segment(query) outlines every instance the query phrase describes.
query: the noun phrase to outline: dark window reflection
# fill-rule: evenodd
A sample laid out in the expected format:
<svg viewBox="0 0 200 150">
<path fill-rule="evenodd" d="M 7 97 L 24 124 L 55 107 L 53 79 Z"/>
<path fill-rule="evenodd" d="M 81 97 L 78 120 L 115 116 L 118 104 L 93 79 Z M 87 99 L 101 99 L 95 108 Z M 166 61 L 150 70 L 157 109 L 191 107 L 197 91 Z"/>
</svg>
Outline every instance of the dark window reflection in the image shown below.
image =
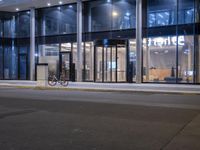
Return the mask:
<svg viewBox="0 0 200 150">
<path fill-rule="evenodd" d="M 75 33 L 76 31 L 76 19 L 76 5 L 74 4 L 72 5 L 68 5 L 56 7 L 49 8 L 39 9 L 37 13 L 38 23 L 37 22 L 38 27 L 39 35 L 45 36 L 46 35 L 53 35 L 64 34 Z"/>
<path fill-rule="evenodd" d="M 0 39 L 0 79 L 3 79 L 3 51 L 2 44 L 1 46 L 2 41 Z"/>
<path fill-rule="evenodd" d="M 178 0 L 180 1 L 174 0 L 148 0 L 147 12 L 148 16 L 148 25 L 149 27 L 160 26 L 175 25 L 177 22 L 177 17 L 178 19 L 178 24 L 184 24 L 193 23 L 194 21 L 194 0 Z"/>
<path fill-rule="evenodd" d="M 14 45 L 14 43 L 12 40 L 12 46 L 5 46 L 4 51 L 4 79 L 16 79 L 18 78 L 18 74 L 17 70 L 18 66 L 18 56 L 17 49 Z"/>
<path fill-rule="evenodd" d="M 29 37 L 30 35 L 30 12 L 28 11 L 26 12 L 22 12 L 17 14 L 16 25 L 17 35 L 15 36 L 20 37 Z"/>
<path fill-rule="evenodd" d="M 85 26 L 85 31 L 87 32 L 104 31 L 115 30 L 126 29 L 135 28 L 135 12 L 136 4 L 135 0 L 100 0 L 96 1 L 90 1 L 85 3 L 84 8 L 85 20 L 84 18 Z"/>
</svg>

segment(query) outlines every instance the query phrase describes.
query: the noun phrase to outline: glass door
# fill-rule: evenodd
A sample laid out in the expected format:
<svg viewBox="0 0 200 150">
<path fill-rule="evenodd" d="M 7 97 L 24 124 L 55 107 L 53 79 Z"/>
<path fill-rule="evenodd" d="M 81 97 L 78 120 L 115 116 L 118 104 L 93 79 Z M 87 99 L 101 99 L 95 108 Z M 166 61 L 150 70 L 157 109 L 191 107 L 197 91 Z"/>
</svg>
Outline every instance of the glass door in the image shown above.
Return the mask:
<svg viewBox="0 0 200 150">
<path fill-rule="evenodd" d="M 27 74 L 28 76 L 27 69 L 27 55 L 25 54 L 20 54 L 19 57 L 19 79 L 22 80 L 27 80 Z"/>
<path fill-rule="evenodd" d="M 116 82 L 116 66 L 117 68 L 116 63 L 116 47 L 111 47 L 112 46 L 108 47 L 105 47 L 104 54 L 104 82 Z"/>
<path fill-rule="evenodd" d="M 103 40 L 96 40 L 94 44 L 94 61 L 95 69 L 94 67 L 95 82 L 106 82 L 110 83 L 123 82 L 127 82 L 127 71 L 128 65 L 127 67 L 127 62 L 129 62 L 127 52 L 126 40 L 113 40 L 105 39 Z"/>
<path fill-rule="evenodd" d="M 96 82 L 103 82 L 103 66 L 104 68 L 103 60 L 104 62 L 103 58 L 103 54 L 104 48 L 102 47 L 96 47 L 95 58 L 96 59 L 95 62 L 95 76 Z"/>
<path fill-rule="evenodd" d="M 64 75 L 67 80 L 71 80 L 71 65 L 72 61 L 71 56 L 71 52 L 61 52 L 60 55 L 60 72 L 63 76 Z"/>
<path fill-rule="evenodd" d="M 126 69 L 127 63 L 126 55 L 127 57 L 126 50 L 125 46 L 118 46 L 117 49 L 117 81 L 120 82 L 125 82 L 126 80 L 126 71 L 127 73 Z"/>
</svg>

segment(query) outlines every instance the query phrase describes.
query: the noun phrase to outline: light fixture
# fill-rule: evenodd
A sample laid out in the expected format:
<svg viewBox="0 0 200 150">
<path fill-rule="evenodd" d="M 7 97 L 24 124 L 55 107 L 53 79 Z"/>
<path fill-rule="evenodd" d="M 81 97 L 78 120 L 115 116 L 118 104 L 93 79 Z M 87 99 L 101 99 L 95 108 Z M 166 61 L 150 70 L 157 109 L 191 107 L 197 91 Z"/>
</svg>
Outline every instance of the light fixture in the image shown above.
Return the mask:
<svg viewBox="0 0 200 150">
<path fill-rule="evenodd" d="M 112 16 L 116 17 L 117 15 L 118 17 L 118 13 L 115 11 L 113 11 L 112 14 Z"/>
<path fill-rule="evenodd" d="M 59 1 L 59 4 L 62 5 L 64 3 L 61 1 Z"/>
<path fill-rule="evenodd" d="M 126 16 L 130 16 L 131 15 L 128 11 L 126 14 Z"/>
<path fill-rule="evenodd" d="M 16 11 L 19 11 L 19 8 L 16 8 Z"/>
<path fill-rule="evenodd" d="M 47 6 L 51 6 L 51 3 L 47 3 Z"/>
<path fill-rule="evenodd" d="M 69 5 L 69 8 L 73 8 L 73 6 L 71 5 Z"/>
</svg>

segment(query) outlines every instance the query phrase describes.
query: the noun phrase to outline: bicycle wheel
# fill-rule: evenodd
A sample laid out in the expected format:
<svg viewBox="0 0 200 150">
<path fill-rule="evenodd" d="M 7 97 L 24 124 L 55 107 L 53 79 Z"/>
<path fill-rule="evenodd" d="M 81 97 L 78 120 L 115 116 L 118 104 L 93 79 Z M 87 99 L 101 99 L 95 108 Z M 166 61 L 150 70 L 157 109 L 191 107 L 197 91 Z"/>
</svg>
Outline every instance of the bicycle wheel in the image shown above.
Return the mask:
<svg viewBox="0 0 200 150">
<path fill-rule="evenodd" d="M 69 82 L 66 80 L 61 80 L 60 83 L 61 85 L 66 87 L 67 85 L 68 87 Z"/>
<path fill-rule="evenodd" d="M 51 86 L 55 86 L 57 83 L 57 81 L 53 78 L 49 78 L 48 80 L 48 84 Z"/>
</svg>

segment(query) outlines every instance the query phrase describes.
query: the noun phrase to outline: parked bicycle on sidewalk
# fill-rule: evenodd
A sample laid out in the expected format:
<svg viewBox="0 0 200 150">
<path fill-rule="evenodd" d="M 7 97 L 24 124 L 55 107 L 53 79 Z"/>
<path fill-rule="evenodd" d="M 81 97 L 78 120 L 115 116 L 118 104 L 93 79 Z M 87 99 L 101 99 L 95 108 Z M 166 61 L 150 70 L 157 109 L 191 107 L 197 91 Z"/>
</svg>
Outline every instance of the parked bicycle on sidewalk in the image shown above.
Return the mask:
<svg viewBox="0 0 200 150">
<path fill-rule="evenodd" d="M 48 84 L 51 86 L 54 86 L 58 83 L 62 84 L 61 85 L 66 87 L 67 85 L 68 87 L 69 82 L 63 74 L 61 74 L 59 79 L 57 78 L 55 74 L 49 74 L 48 80 Z"/>
</svg>

